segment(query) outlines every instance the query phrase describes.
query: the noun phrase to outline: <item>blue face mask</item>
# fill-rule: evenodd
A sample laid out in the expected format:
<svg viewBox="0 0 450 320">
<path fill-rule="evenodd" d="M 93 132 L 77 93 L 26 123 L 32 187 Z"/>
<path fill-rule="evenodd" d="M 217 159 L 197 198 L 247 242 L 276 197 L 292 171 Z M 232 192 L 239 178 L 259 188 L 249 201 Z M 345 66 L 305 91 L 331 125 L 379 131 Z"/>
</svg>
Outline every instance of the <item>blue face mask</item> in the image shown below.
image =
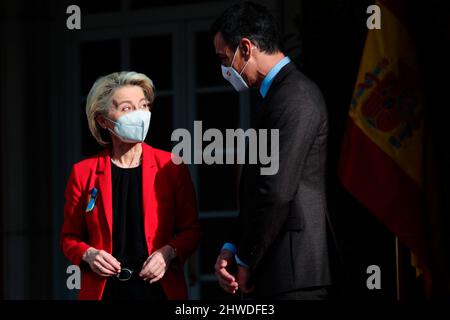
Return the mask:
<svg viewBox="0 0 450 320">
<path fill-rule="evenodd" d="M 109 128 L 108 129 L 122 141 L 126 143 L 135 143 L 144 141 L 148 131 L 151 117 L 151 112 L 147 110 L 139 110 L 123 114 L 117 121 L 117 122 L 107 118 L 110 121 L 115 125 L 113 130 Z"/>
<path fill-rule="evenodd" d="M 228 67 L 221 65 L 222 70 L 222 74 L 225 79 L 230 82 L 236 91 L 240 92 L 248 89 L 249 88 L 247 84 L 243 78 L 241 76 L 243 72 L 249 61 L 249 59 L 246 63 L 243 68 L 241 72 L 239 73 L 232 67 L 239 47 L 237 47 L 235 52 L 230 66 Z"/>
</svg>

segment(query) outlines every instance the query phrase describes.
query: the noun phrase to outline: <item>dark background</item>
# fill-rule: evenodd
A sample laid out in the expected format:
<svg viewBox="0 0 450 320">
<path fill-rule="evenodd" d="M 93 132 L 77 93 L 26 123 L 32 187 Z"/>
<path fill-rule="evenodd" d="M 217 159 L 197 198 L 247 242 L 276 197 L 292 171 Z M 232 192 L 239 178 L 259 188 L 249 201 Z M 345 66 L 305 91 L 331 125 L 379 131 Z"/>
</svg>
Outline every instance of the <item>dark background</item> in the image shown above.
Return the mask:
<svg viewBox="0 0 450 320">
<path fill-rule="evenodd" d="M 157 96 L 148 141 L 154 147 L 171 150 L 170 133 L 177 127 L 192 129 L 192 120 L 202 120 L 204 127 L 226 128 L 251 127 L 255 110 L 255 92 L 238 96 L 221 78 L 219 62 L 215 59 L 212 42 L 206 31 L 209 22 L 231 3 L 226 1 L 148 1 L 128 0 L 92 1 L 2 1 L 0 8 L 0 98 L 1 178 L 0 297 L 7 299 L 72 299 L 75 293 L 68 290 L 65 283 L 67 262 L 59 249 L 59 231 L 62 221 L 63 193 L 72 163 L 100 150 L 88 130 L 84 113 L 84 99 L 96 78 L 111 72 L 127 69 L 145 73 L 155 81 Z M 397 300 L 395 244 L 394 236 L 340 186 L 336 171 L 348 110 L 366 34 L 366 8 L 372 1 L 342 0 L 278 1 L 260 1 L 271 9 L 280 22 L 284 37 L 285 51 L 322 90 L 326 100 L 330 119 L 328 174 L 329 207 L 335 226 L 343 266 L 340 270 L 341 288 L 338 295 L 347 299 Z M 412 33 L 416 40 L 425 93 L 429 136 L 427 150 L 434 160 L 432 167 L 435 173 L 434 189 L 429 195 L 436 204 L 427 226 L 433 253 L 432 266 L 436 276 L 434 298 L 448 298 L 449 230 L 448 212 L 450 156 L 447 141 L 448 75 L 450 3 L 446 1 L 408 1 L 407 12 Z M 221 245 L 226 228 L 236 211 L 235 191 L 239 173 L 236 166 L 204 166 L 190 167 L 199 197 L 204 241 L 186 268 L 192 298 L 217 299 L 226 297 L 211 276 L 216 254 Z M 421 299 L 423 291 L 407 262 L 408 252 L 400 247 L 401 299 Z M 66 29 L 66 7 L 71 4 L 79 4 L 82 14 L 82 30 Z M 382 290 L 368 290 L 366 268 L 374 264 L 380 266 L 382 273 Z"/>
</svg>

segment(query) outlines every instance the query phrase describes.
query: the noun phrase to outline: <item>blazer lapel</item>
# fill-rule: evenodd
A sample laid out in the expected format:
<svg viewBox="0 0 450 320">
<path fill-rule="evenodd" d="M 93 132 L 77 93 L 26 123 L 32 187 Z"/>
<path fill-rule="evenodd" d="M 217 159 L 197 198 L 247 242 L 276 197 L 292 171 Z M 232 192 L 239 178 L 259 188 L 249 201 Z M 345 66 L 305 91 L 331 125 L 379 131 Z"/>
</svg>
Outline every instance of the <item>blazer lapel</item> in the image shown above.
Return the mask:
<svg viewBox="0 0 450 320">
<path fill-rule="evenodd" d="M 273 81 L 264 99 L 265 100 L 271 96 L 272 96 L 276 89 L 279 85 L 285 78 L 290 72 L 297 69 L 296 65 L 292 62 L 290 62 L 282 68 L 280 70 L 273 80 Z"/>
<path fill-rule="evenodd" d="M 111 173 L 110 152 L 108 148 L 99 159 L 97 169 L 99 187 L 100 197 L 101 197 L 104 210 L 105 217 L 107 222 L 110 236 L 112 240 L 112 182 Z"/>
<path fill-rule="evenodd" d="M 296 69 L 296 67 L 293 62 L 290 62 L 281 69 L 275 77 L 265 97 L 261 99 L 260 103 L 258 105 L 258 114 L 256 120 L 256 125 L 257 129 L 267 129 L 267 125 L 265 120 L 267 116 L 271 111 L 271 102 L 270 98 L 271 98 L 276 89 L 285 78 L 290 72 Z"/>
<path fill-rule="evenodd" d="M 143 210 L 144 230 L 147 241 L 149 253 L 150 254 L 152 250 L 151 244 L 155 242 L 151 241 L 155 236 L 156 230 L 158 224 L 158 217 L 156 213 L 156 208 L 154 192 L 154 183 L 157 169 L 152 148 L 144 143 L 142 143 L 142 188 Z"/>
</svg>

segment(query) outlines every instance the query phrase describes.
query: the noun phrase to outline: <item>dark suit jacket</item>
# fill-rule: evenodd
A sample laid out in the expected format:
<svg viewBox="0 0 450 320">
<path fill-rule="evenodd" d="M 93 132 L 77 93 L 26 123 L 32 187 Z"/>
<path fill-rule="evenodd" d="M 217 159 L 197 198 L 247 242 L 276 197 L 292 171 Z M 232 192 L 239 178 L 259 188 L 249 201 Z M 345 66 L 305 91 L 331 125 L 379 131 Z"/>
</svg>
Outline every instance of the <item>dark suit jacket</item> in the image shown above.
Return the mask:
<svg viewBox="0 0 450 320">
<path fill-rule="evenodd" d="M 288 291 L 318 286 L 329 285 L 331 281 L 327 243 L 326 220 L 327 213 L 325 187 L 325 173 L 327 130 L 327 114 L 324 100 L 317 86 L 303 75 L 292 62 L 280 70 L 273 81 L 269 90 L 260 107 L 258 125 L 259 129 L 279 129 L 279 171 L 274 175 L 260 175 L 261 165 L 244 165 L 240 185 L 240 210 L 238 227 L 237 256 L 251 267 L 257 296 L 265 296 Z"/>
</svg>

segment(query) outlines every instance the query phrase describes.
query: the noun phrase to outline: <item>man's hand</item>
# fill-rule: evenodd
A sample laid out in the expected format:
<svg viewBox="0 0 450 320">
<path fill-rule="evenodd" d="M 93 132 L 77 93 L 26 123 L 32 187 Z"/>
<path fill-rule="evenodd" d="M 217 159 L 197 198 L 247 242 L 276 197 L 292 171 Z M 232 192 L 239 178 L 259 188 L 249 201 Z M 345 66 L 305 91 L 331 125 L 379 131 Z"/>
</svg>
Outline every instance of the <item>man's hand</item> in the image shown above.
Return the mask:
<svg viewBox="0 0 450 320">
<path fill-rule="evenodd" d="M 164 275 L 168 269 L 171 262 L 176 256 L 175 250 L 169 245 L 165 245 L 165 246 L 151 254 L 144 263 L 139 275 L 145 281 L 149 281 L 151 284 L 160 280 Z"/>
<path fill-rule="evenodd" d="M 246 294 L 250 293 L 254 291 L 254 286 L 249 284 L 250 275 L 250 269 L 247 267 L 245 267 L 238 265 L 237 269 L 236 280 L 241 291 L 245 294 Z"/>
<path fill-rule="evenodd" d="M 92 271 L 99 275 L 103 277 L 107 277 L 111 276 L 116 275 L 120 272 L 121 268 L 120 263 L 110 254 L 103 250 L 98 250 L 92 247 L 88 248 L 82 257 L 83 261 L 88 263 Z"/>
<path fill-rule="evenodd" d="M 218 280 L 220 286 L 228 293 L 235 294 L 238 288 L 238 284 L 235 280 L 235 277 L 230 273 L 228 268 L 230 267 L 234 260 L 234 254 L 230 251 L 226 249 L 223 249 L 217 258 L 215 266 L 215 273 Z"/>
</svg>

